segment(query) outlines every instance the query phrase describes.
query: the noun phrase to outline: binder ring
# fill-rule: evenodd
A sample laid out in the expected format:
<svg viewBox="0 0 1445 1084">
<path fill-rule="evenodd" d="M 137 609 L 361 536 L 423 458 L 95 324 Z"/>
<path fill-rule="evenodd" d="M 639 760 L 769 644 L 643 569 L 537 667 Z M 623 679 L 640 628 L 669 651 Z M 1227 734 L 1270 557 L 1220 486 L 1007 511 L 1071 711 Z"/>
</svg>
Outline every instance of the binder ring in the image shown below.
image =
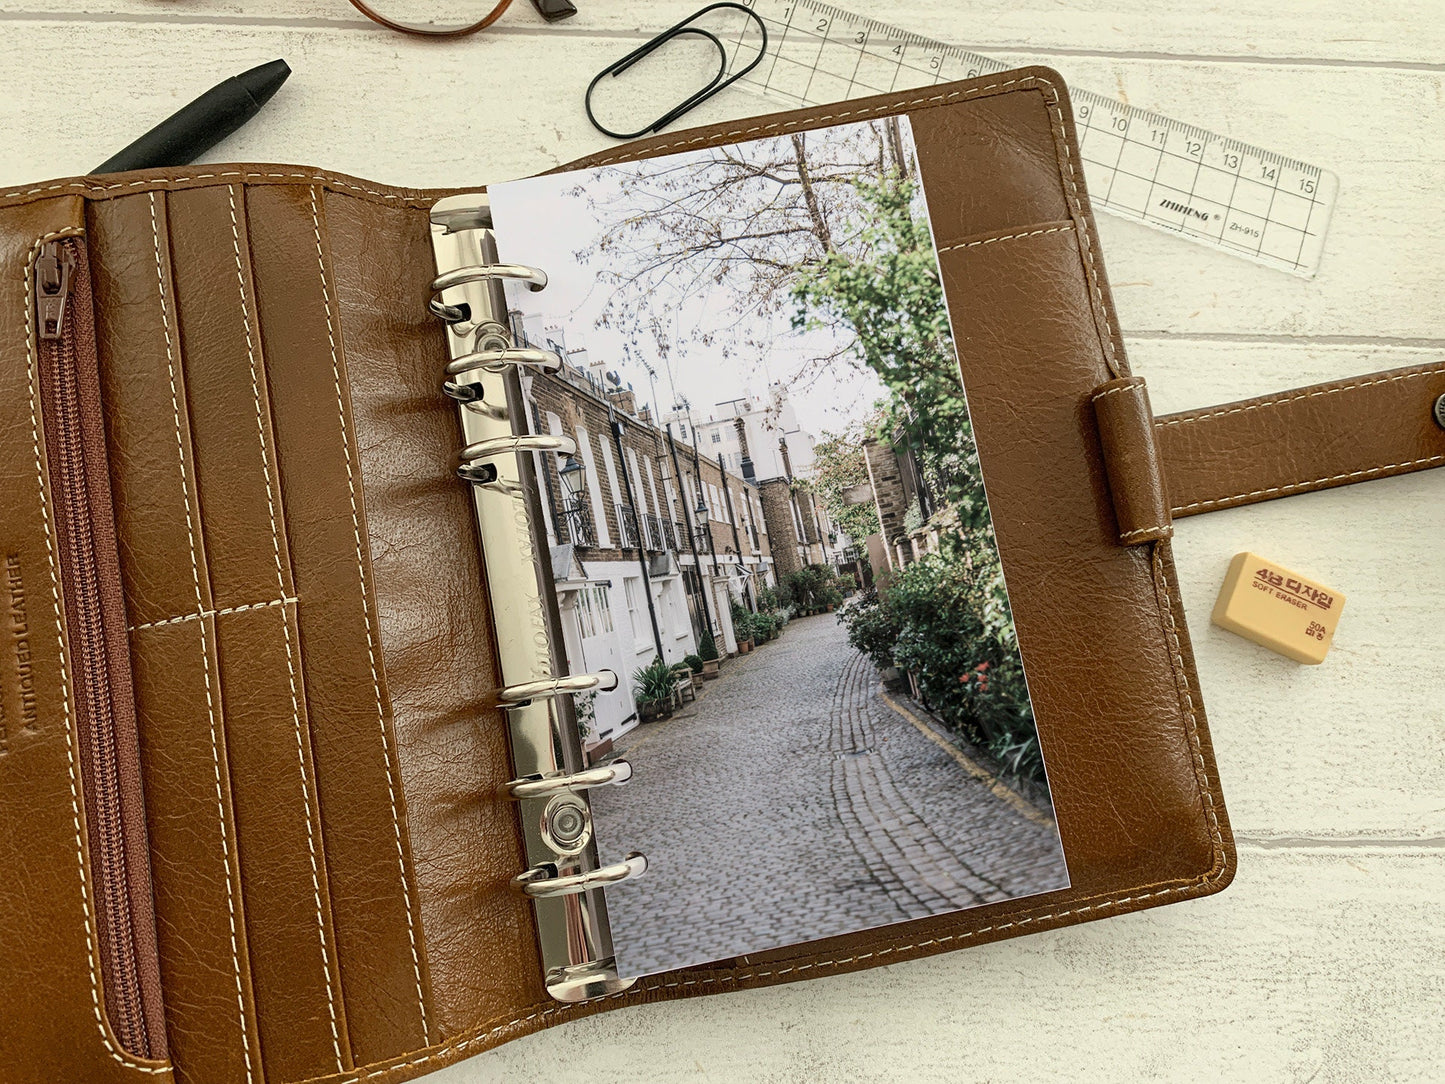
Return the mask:
<svg viewBox="0 0 1445 1084">
<path fill-rule="evenodd" d="M 513 452 L 517 453 L 531 451 L 554 452 L 565 455 L 576 453 L 576 444 L 571 438 L 541 434 L 537 435 L 517 435 L 485 439 L 465 446 L 461 453 L 461 458 L 467 465 L 476 460 Z"/>
<path fill-rule="evenodd" d="M 547 373 L 557 372 L 563 366 L 561 357 L 552 351 L 528 347 L 510 347 L 503 349 L 479 350 L 464 354 L 447 363 L 445 371 L 448 376 L 455 376 L 478 370 L 493 373 L 501 372 L 510 367 L 535 368 Z"/>
<path fill-rule="evenodd" d="M 445 272 L 433 280 L 431 289 L 438 293 L 450 288 L 470 283 L 493 279 L 513 279 L 525 282 L 532 291 L 539 291 L 547 286 L 548 278 L 542 269 L 516 264 L 496 264 L 492 265 L 470 265 Z"/>
<path fill-rule="evenodd" d="M 609 764 L 595 767 L 574 773 L 547 777 L 513 780 L 506 785 L 507 794 L 514 799 L 544 798 L 561 793 L 572 793 L 594 787 L 623 784 L 629 780 L 633 774 L 631 766 L 626 760 L 618 759 Z"/>
<path fill-rule="evenodd" d="M 535 699 L 546 698 L 564 694 L 573 694 L 592 690 L 609 691 L 616 688 L 618 683 L 617 675 L 611 669 L 597 672 L 548 678 L 503 687 L 498 694 L 498 702 L 505 707 L 517 706 Z"/>
<path fill-rule="evenodd" d="M 590 889 L 618 883 L 641 875 L 647 869 L 647 860 L 643 854 L 634 851 L 622 862 L 575 875 L 557 876 L 553 865 L 541 865 L 533 867 L 513 878 L 512 885 L 531 898 L 545 898 L 575 894 Z"/>
</svg>

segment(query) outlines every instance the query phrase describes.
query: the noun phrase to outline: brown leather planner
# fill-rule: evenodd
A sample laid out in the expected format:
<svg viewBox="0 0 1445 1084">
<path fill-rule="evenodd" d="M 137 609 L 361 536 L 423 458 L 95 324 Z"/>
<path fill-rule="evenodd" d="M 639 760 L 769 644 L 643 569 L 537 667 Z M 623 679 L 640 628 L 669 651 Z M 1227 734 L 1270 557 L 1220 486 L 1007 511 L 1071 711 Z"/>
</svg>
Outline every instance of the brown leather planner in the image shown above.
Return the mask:
<svg viewBox="0 0 1445 1084">
<path fill-rule="evenodd" d="M 1170 554 L 1171 518 L 1445 463 L 1445 429 L 1431 415 L 1445 388 L 1445 365 L 1427 366 L 1155 419 L 1142 381 L 1130 375 L 1105 276 L 1065 89 L 1053 71 L 1029 70 L 642 140 L 580 163 L 588 166 L 894 114 L 911 118 L 963 370 L 1071 880 L 1068 889 L 619 983 L 583 981 L 564 1002 L 549 994 L 548 924 L 595 887 L 535 907 L 514 881 L 537 862 L 529 820 L 506 786 L 517 774 L 508 714 L 528 696 L 501 697 L 509 646 L 537 631 L 505 604 L 458 464 L 458 406 L 441 392 L 455 327 L 438 318 L 458 287 L 436 290 L 435 205 L 458 193 L 394 188 L 287 165 L 210 166 L 48 182 L 0 194 L 0 544 L 5 566 L 0 712 L 0 1077 L 7 1081 L 344 1081 L 409 1079 L 535 1030 L 606 1009 L 856 970 L 1209 894 L 1228 885 L 1236 863 Z"/>
</svg>

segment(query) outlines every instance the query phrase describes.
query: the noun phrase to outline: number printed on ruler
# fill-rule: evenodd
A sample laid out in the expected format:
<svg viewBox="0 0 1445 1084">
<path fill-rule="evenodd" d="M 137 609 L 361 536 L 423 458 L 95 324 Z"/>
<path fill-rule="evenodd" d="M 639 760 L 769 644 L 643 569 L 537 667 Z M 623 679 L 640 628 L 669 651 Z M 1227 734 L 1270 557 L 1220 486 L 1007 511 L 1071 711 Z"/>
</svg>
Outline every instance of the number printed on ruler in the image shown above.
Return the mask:
<svg viewBox="0 0 1445 1084">
<path fill-rule="evenodd" d="M 1095 207 L 1275 268 L 1311 278 L 1317 271 L 1339 182 L 1330 171 L 1084 90 L 1070 88 L 1089 193 Z M 745 0 L 768 26 L 769 55 L 742 80 L 791 105 L 814 105 L 996 73 L 1011 65 L 813 0 Z M 752 22 L 738 13 L 733 64 L 756 55 L 744 45 L 758 40 Z"/>
</svg>

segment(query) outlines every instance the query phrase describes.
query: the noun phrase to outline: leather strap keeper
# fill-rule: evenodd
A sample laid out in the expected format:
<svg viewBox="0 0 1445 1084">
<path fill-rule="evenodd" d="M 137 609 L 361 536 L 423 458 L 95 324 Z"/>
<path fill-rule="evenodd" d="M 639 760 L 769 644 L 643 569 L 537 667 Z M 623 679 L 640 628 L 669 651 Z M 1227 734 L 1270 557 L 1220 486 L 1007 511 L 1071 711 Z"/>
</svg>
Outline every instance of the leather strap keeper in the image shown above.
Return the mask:
<svg viewBox="0 0 1445 1084">
<path fill-rule="evenodd" d="M 1155 421 L 1156 438 L 1174 518 L 1445 465 L 1445 430 L 1434 418 L 1435 403 L 1445 392 L 1445 363 L 1435 363 L 1308 387 L 1225 405 L 1168 415 Z M 1110 481 L 1113 485 L 1113 459 L 1110 455 Z"/>
<path fill-rule="evenodd" d="M 1092 396 L 1110 489 L 1122 544 L 1134 545 L 1170 537 L 1173 532 L 1169 501 L 1166 493 L 1155 437 L 1154 421 L 1143 377 L 1131 376 L 1104 383 Z"/>
</svg>

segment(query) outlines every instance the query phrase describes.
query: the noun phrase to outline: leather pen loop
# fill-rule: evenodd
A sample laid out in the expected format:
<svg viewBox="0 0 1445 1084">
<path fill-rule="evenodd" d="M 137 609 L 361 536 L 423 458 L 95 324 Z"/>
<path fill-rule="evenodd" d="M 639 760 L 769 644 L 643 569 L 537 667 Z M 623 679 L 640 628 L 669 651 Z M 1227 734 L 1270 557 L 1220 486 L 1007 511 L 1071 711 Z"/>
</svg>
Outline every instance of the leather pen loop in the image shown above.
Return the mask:
<svg viewBox="0 0 1445 1084">
<path fill-rule="evenodd" d="M 747 74 L 760 63 L 769 43 L 766 24 L 756 12 L 740 3 L 724 0 L 698 10 L 599 72 L 591 81 L 584 97 L 584 107 L 589 121 L 598 131 L 617 139 L 630 139 L 657 132 Z M 591 98 L 597 85 L 604 77 L 620 75 L 636 63 L 673 39 L 685 35 L 702 37 L 712 42 L 719 52 L 719 69 L 707 84 L 646 126 L 634 132 L 624 133 L 611 130 L 599 123 L 592 109 Z M 721 40 L 709 30 L 690 24 L 708 13 L 723 8 L 735 9 L 744 13 L 757 24 L 761 37 L 757 54 L 746 66 L 724 79 L 729 62 L 727 51 Z"/>
</svg>

